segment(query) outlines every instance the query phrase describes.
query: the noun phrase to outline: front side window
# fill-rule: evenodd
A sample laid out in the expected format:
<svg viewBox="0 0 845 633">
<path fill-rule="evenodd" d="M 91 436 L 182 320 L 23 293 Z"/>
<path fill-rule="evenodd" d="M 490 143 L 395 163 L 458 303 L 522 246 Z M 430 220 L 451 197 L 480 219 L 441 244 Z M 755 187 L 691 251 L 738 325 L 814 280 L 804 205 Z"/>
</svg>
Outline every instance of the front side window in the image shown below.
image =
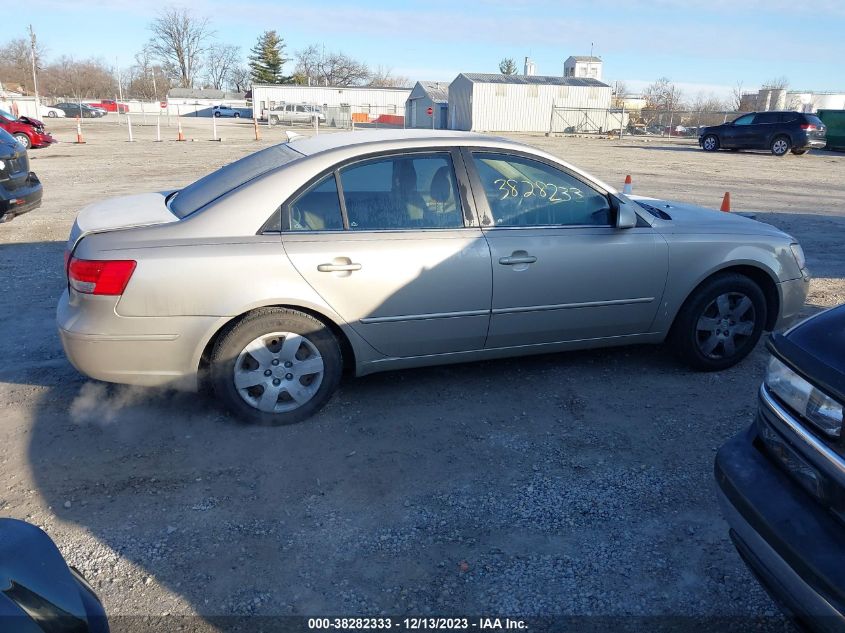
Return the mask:
<svg viewBox="0 0 845 633">
<path fill-rule="evenodd" d="M 502 154 L 486 153 L 473 153 L 473 160 L 486 196 L 495 226 L 511 227 L 530 226 L 609 226 L 612 222 L 612 212 L 608 197 L 560 169 L 535 160 Z"/>
<path fill-rule="evenodd" d="M 740 117 L 733 122 L 733 125 L 748 125 L 752 124 L 755 114 L 749 114 Z"/>
<path fill-rule="evenodd" d="M 318 231 L 343 230 L 343 225 L 339 197 L 334 174 L 331 173 L 320 180 L 296 198 L 293 202 L 289 204 L 283 221 L 284 231 Z"/>
<path fill-rule="evenodd" d="M 413 229 L 456 228 L 463 227 L 462 212 L 451 157 L 448 153 L 403 155 L 354 164 L 340 170 L 341 183 L 350 230 L 390 230 Z"/>
</svg>

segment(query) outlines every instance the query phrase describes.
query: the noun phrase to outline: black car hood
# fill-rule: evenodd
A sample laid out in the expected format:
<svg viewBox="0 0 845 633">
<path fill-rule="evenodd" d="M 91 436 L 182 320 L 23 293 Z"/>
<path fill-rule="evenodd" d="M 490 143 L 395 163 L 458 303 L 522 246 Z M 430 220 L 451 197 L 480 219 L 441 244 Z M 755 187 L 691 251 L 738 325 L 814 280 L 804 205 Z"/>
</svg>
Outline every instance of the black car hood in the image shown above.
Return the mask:
<svg viewBox="0 0 845 633">
<path fill-rule="evenodd" d="M 817 314 L 794 327 L 785 334 L 773 334 L 771 340 L 773 351 L 787 361 L 813 382 L 841 401 L 845 403 L 845 304 Z"/>
</svg>

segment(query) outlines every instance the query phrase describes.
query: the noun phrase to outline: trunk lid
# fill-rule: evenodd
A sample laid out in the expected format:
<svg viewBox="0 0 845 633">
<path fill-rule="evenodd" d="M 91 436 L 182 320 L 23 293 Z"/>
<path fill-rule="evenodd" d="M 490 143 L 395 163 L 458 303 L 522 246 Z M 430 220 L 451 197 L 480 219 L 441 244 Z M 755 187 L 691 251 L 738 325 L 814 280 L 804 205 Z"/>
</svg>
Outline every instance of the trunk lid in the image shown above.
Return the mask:
<svg viewBox="0 0 845 633">
<path fill-rule="evenodd" d="M 67 248 L 71 252 L 81 238 L 89 234 L 176 222 L 180 220 L 169 209 L 166 203 L 168 192 L 154 192 L 119 197 L 97 202 L 83 208 L 78 214 L 71 231 Z"/>
</svg>

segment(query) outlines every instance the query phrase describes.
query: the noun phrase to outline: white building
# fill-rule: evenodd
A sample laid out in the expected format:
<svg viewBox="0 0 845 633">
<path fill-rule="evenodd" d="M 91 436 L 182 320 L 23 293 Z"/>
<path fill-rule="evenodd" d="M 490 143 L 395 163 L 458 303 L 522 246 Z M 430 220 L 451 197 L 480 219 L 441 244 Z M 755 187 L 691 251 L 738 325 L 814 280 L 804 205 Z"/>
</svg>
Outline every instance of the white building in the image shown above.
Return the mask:
<svg viewBox="0 0 845 633">
<path fill-rule="evenodd" d="M 763 88 L 756 93 L 746 93 L 742 95 L 741 110 L 746 111 L 758 111 L 791 110 L 810 113 L 825 109 L 845 109 L 845 93 L 793 91 L 782 89 Z"/>
<path fill-rule="evenodd" d="M 471 73 L 461 73 L 449 86 L 449 127 L 456 130 L 510 132 L 548 132 L 552 127 L 553 108 L 608 109 L 611 103 L 612 93 L 611 87 L 595 79 L 541 76 L 526 76 Z"/>
<path fill-rule="evenodd" d="M 263 118 L 263 113 L 268 109 L 286 103 L 301 103 L 322 106 L 327 110 L 337 109 L 353 115 L 366 114 L 370 120 L 381 116 L 388 117 L 403 117 L 406 102 L 412 90 L 406 88 L 393 88 L 354 86 L 339 87 L 321 86 L 278 85 L 254 84 L 252 88 L 252 100 L 255 111 Z M 389 119 L 402 125 L 401 119 Z M 360 117 L 352 119 L 360 123 Z"/>
<path fill-rule="evenodd" d="M 448 83 L 428 81 L 418 81 L 411 91 L 406 104 L 406 127 L 413 128 L 447 129 L 448 125 Z M 430 107 L 433 114 L 427 114 Z"/>
<path fill-rule="evenodd" d="M 589 78 L 601 81 L 602 77 L 602 62 L 601 58 L 593 56 L 570 56 L 564 63 L 564 77 Z"/>
</svg>

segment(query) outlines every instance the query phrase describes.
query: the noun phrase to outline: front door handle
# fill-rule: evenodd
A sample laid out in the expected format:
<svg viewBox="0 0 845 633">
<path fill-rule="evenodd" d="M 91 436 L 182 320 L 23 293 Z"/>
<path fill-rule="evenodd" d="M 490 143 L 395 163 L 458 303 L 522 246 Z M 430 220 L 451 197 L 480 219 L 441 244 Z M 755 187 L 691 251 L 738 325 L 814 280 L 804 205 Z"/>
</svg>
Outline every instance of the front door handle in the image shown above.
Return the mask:
<svg viewBox="0 0 845 633">
<path fill-rule="evenodd" d="M 538 257 L 526 254 L 515 254 L 511 256 L 502 257 L 498 260 L 501 265 L 508 265 L 531 264 L 537 262 L 537 258 Z"/>
<path fill-rule="evenodd" d="M 362 265 L 358 263 L 337 264 L 329 263 L 324 263 L 317 266 L 318 271 L 323 272 L 349 272 L 361 270 Z"/>
</svg>

